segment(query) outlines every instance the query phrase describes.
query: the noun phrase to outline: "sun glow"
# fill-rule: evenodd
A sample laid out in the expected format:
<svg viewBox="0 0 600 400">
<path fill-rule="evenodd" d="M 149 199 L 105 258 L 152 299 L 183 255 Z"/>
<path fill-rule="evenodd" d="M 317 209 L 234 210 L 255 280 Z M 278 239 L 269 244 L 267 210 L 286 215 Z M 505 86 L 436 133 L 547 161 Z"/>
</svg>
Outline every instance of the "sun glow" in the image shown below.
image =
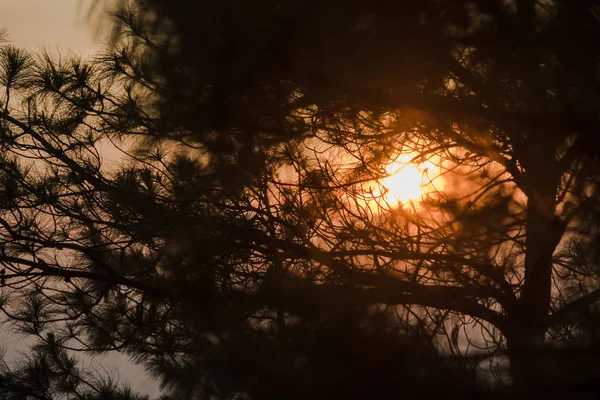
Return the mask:
<svg viewBox="0 0 600 400">
<path fill-rule="evenodd" d="M 414 156 L 409 154 L 407 155 L 402 155 L 385 167 L 387 177 L 378 180 L 378 187 L 374 194 L 391 206 L 400 205 L 414 205 L 422 200 L 424 196 L 432 192 L 443 190 L 443 184 L 440 174 L 440 167 L 431 161 L 427 161 L 420 163 L 413 162 Z"/>
</svg>

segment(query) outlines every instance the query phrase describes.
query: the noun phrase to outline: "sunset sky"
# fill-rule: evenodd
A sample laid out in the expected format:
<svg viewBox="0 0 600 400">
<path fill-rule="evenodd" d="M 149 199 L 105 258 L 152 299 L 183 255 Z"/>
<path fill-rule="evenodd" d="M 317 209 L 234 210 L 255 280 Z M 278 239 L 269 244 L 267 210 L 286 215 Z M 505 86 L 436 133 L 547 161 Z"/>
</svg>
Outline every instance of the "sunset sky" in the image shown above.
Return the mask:
<svg viewBox="0 0 600 400">
<path fill-rule="evenodd" d="M 63 54 L 73 53 L 86 57 L 101 49 L 101 36 L 97 32 L 96 26 L 90 26 L 89 20 L 86 16 L 92 1 L 101 0 L 0 0 L 0 29 L 5 29 L 12 45 L 24 48 L 33 52 L 47 49 L 52 53 L 59 52 Z M 122 381 L 129 382 L 133 388 L 142 393 L 151 394 L 158 394 L 156 383 L 146 375 L 141 367 L 130 364 L 124 355 L 114 353 L 102 359 L 102 366 L 114 376 L 116 372 Z M 0 345 L 6 349 L 8 359 L 14 359 L 18 352 L 27 350 L 22 336 L 0 334 Z M 97 364 L 101 359 L 96 359 L 84 362 L 87 366 Z M 102 14 L 98 12 L 91 24 L 97 25 Z M 6 332 L 9 328 L 5 326 L 2 330 Z"/>
<path fill-rule="evenodd" d="M 95 32 L 86 24 L 85 13 L 89 0 L 3 0 L 0 4 L 0 27 L 6 29 L 12 44 L 32 50 L 44 48 L 63 51 L 69 49 L 84 56 L 90 53 L 97 45 L 94 40 Z"/>
</svg>

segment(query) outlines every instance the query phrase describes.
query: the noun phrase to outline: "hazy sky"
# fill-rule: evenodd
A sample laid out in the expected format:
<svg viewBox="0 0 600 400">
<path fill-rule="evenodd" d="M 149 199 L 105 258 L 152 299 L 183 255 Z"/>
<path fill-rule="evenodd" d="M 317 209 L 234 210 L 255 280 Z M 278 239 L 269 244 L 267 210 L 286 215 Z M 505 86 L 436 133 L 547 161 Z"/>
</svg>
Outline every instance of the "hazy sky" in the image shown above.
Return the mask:
<svg viewBox="0 0 600 400">
<path fill-rule="evenodd" d="M 97 2 L 106 0 L 0 0 L 0 29 L 5 29 L 8 34 L 10 43 L 15 46 L 22 47 L 34 52 L 45 48 L 52 51 L 59 51 L 66 54 L 70 51 L 85 57 L 102 48 L 97 37 L 95 27 L 90 26 L 89 20 L 86 16 L 90 6 Z M 112 353 L 104 358 L 102 366 L 113 374 L 117 373 L 122 381 L 128 382 L 141 393 L 157 394 L 157 385 L 145 373 L 141 367 L 133 365 L 127 361 L 126 356 L 116 353 Z M 7 358 L 18 357 L 18 352 L 26 350 L 25 342 L 22 337 L 7 333 L 6 328 L 0 328 L 0 345 L 7 349 Z M 98 364 L 99 359 L 86 360 L 87 365 Z M 96 13 L 93 23 L 97 26 L 100 13 Z"/>
<path fill-rule="evenodd" d="M 79 53 L 84 56 L 88 55 L 98 45 L 94 46 L 94 29 L 91 29 L 85 18 L 86 11 L 91 4 L 90 0 L 0 0 L 0 28 L 6 29 L 12 44 L 32 50 L 37 50 L 44 47 L 51 49 L 70 49 Z"/>
</svg>

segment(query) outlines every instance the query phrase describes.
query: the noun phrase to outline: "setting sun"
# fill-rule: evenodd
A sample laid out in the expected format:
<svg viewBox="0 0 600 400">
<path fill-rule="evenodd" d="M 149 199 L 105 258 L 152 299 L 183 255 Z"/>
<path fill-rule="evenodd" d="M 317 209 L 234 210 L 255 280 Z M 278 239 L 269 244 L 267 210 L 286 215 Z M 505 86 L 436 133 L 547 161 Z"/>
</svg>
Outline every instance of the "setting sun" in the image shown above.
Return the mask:
<svg viewBox="0 0 600 400">
<path fill-rule="evenodd" d="M 394 162 L 387 167 L 386 172 L 391 175 L 381 180 L 381 184 L 386 190 L 385 196 L 387 203 L 395 203 L 406 202 L 418 199 L 423 194 L 422 190 L 423 174 L 417 166 L 412 164 L 403 164 L 399 162 Z"/>
<path fill-rule="evenodd" d="M 439 171 L 439 167 L 429 161 L 421 163 L 414 163 L 412 155 L 402 155 L 393 162 L 386 166 L 385 170 L 388 176 L 378 181 L 380 188 L 375 191 L 375 195 L 382 198 L 388 205 L 405 204 L 413 203 L 419 200 L 425 195 L 435 190 L 439 190 L 443 189 L 443 183 L 433 186 L 433 180 L 439 178 L 439 173 L 433 171 Z"/>
</svg>

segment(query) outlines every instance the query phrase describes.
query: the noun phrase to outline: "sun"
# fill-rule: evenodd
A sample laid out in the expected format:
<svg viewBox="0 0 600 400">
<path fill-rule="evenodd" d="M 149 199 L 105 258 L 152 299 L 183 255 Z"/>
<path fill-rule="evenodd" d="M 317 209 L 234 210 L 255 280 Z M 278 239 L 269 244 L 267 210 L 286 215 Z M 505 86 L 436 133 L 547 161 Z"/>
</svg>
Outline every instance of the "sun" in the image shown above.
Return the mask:
<svg viewBox="0 0 600 400">
<path fill-rule="evenodd" d="M 389 203 L 402 203 L 417 199 L 423 195 L 422 186 L 423 181 L 422 172 L 416 165 L 412 164 L 405 165 L 397 161 L 386 167 L 386 172 L 390 175 L 380 181 L 385 190 L 385 200 Z"/>
<path fill-rule="evenodd" d="M 416 205 L 427 194 L 438 190 L 443 189 L 443 182 L 439 179 L 439 167 L 430 161 L 419 163 L 413 162 L 414 156 L 409 154 L 399 156 L 395 161 L 387 165 L 385 169 L 387 176 L 377 181 L 379 187 L 376 191 L 375 195 L 383 200 L 391 206 L 400 205 L 404 206 L 409 205 Z"/>
</svg>

